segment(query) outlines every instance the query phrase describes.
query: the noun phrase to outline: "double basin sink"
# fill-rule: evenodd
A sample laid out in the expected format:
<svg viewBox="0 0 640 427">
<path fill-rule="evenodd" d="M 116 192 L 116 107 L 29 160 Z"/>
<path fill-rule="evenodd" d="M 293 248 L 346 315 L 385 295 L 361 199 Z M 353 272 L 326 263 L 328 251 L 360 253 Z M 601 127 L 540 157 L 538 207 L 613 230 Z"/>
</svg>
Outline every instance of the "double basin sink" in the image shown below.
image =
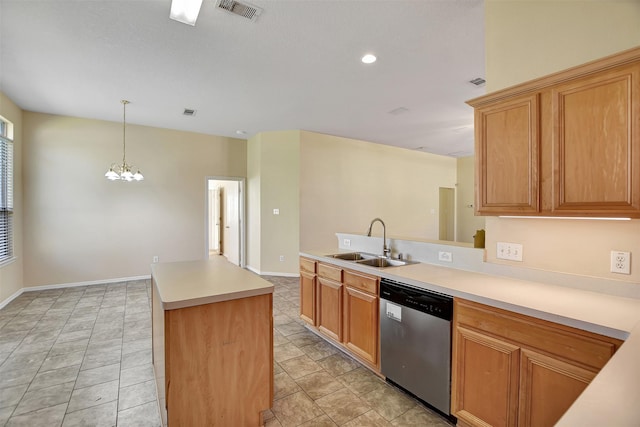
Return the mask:
<svg viewBox="0 0 640 427">
<path fill-rule="evenodd" d="M 343 253 L 326 255 L 327 257 L 337 259 L 349 261 L 359 264 L 380 268 L 402 266 L 417 263 L 414 261 L 400 260 L 381 257 L 377 255 L 360 252 L 351 252 L 349 253 Z"/>
</svg>

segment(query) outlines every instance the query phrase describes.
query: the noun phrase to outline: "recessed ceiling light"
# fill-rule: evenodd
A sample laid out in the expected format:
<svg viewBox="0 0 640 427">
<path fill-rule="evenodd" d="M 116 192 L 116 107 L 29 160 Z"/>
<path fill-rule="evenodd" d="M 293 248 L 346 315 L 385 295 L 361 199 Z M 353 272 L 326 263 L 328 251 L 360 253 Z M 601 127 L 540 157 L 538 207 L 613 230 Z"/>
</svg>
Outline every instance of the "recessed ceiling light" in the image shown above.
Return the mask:
<svg viewBox="0 0 640 427">
<path fill-rule="evenodd" d="M 375 55 L 371 54 L 367 54 L 363 56 L 361 60 L 363 63 L 368 64 L 374 63 L 377 59 Z"/>
<path fill-rule="evenodd" d="M 247 131 L 241 130 L 237 130 L 236 133 L 238 135 L 247 135 Z"/>
</svg>

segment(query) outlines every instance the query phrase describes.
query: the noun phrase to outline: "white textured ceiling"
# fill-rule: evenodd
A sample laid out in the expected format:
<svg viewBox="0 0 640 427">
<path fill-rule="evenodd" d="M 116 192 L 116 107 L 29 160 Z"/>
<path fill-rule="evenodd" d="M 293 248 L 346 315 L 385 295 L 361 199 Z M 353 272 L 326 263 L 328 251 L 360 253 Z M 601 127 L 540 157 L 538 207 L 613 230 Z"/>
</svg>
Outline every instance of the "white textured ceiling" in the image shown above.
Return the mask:
<svg viewBox="0 0 640 427">
<path fill-rule="evenodd" d="M 484 15 L 483 0 L 254 0 L 249 2 L 265 10 L 255 23 L 216 8 L 217 0 L 204 0 L 195 28 L 169 19 L 170 0 L 69 1 L 51 0 L 0 0 L 0 89 L 23 110 L 120 122 L 122 115 L 121 99 L 128 99 L 127 123 L 235 137 L 237 129 L 247 131 L 245 138 L 262 131 L 301 129 L 454 156 L 470 155 L 473 151 L 473 110 L 463 102 L 485 92 L 467 82 L 476 77 L 484 77 Z M 360 63 L 361 55 L 370 52 L 378 55 L 378 61 L 370 66 Z M 185 107 L 198 110 L 193 118 L 181 115 Z M 388 113 L 401 107 L 409 110 L 399 115 Z"/>
</svg>

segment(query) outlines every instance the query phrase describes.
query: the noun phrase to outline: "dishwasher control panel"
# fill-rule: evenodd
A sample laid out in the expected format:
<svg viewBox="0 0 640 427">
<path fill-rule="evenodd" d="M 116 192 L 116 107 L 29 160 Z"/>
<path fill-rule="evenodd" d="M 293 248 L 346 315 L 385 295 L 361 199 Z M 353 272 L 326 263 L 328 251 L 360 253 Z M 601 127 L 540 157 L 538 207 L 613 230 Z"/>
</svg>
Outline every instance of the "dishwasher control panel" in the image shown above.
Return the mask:
<svg viewBox="0 0 640 427">
<path fill-rule="evenodd" d="M 380 298 L 389 301 L 447 320 L 451 320 L 453 300 L 451 297 L 422 289 L 416 288 L 388 279 L 382 278 L 380 284 Z"/>
</svg>

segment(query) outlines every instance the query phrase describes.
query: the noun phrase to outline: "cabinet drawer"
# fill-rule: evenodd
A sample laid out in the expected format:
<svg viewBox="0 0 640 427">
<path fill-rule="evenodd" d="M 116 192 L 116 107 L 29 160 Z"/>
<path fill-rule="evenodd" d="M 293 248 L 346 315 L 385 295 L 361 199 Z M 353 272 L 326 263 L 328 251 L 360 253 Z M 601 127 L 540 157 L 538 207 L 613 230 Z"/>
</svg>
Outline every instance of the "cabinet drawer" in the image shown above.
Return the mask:
<svg viewBox="0 0 640 427">
<path fill-rule="evenodd" d="M 314 274 L 316 273 L 316 262 L 313 260 L 301 257 L 300 260 L 300 270 L 308 272 Z"/>
<path fill-rule="evenodd" d="M 538 350 L 565 360 L 576 362 L 597 370 L 601 369 L 623 342 L 619 340 L 535 318 L 464 300 L 457 299 L 454 309 L 457 324 L 466 326 L 477 331 L 481 331 L 522 346 Z"/>
<path fill-rule="evenodd" d="M 337 282 L 342 282 L 342 269 L 338 267 L 322 263 L 318 263 L 318 275 L 321 277 L 333 280 Z"/>
<path fill-rule="evenodd" d="M 374 295 L 378 295 L 378 278 L 374 276 L 365 275 L 365 274 L 348 270 L 344 270 L 344 279 L 343 281 L 345 285 L 358 289 L 362 291 L 370 293 Z"/>
</svg>

